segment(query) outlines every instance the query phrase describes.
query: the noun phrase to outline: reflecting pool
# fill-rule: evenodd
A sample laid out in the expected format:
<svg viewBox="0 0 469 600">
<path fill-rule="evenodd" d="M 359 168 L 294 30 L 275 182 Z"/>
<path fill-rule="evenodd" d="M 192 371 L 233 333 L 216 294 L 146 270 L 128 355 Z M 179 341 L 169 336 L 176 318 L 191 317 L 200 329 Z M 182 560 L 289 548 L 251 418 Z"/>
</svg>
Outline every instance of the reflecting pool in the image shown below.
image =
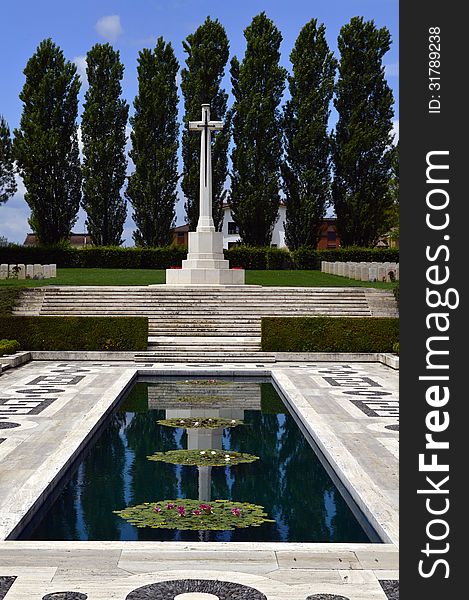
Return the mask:
<svg viewBox="0 0 469 600">
<path fill-rule="evenodd" d="M 107 540 L 340 542 L 366 542 L 370 539 L 337 488 L 271 383 L 267 381 L 238 379 L 212 380 L 171 378 L 137 382 L 109 418 L 96 441 L 78 463 L 53 503 L 32 524 L 20 539 L 51 540 Z M 262 505 L 273 523 L 229 531 L 183 531 L 175 529 L 137 528 L 113 512 L 138 503 L 188 498 L 209 502 L 221 499 Z M 146 458 L 154 453 L 178 449 L 204 450 L 209 449 L 248 453 L 260 457 L 256 461 L 231 467 L 186 466 L 151 461 Z M 185 419 L 189 417 L 242 420 L 243 424 L 233 427 L 209 429 L 170 427 L 156 423 L 164 419 Z"/>
</svg>

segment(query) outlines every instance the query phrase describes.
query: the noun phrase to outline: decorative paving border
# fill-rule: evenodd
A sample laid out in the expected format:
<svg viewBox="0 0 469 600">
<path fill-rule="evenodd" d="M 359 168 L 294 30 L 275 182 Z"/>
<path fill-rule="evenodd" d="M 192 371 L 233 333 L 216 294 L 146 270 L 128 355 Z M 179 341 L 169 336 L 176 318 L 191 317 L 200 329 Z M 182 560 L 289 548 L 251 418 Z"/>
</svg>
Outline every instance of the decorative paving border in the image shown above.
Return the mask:
<svg viewBox="0 0 469 600">
<path fill-rule="evenodd" d="M 16 579 L 16 576 L 0 576 L 0 600 L 3 600 Z"/>
<path fill-rule="evenodd" d="M 266 596 L 262 593 L 254 588 L 228 581 L 210 580 L 183 579 L 179 580 L 164 581 L 143 586 L 131 592 L 126 596 L 126 600 L 174 600 L 175 596 L 186 593 L 195 592 L 206 594 L 212 594 L 218 597 L 219 600 L 267 600 Z"/>
<path fill-rule="evenodd" d="M 389 600 L 399 600 L 399 580 L 380 580 L 380 584 L 388 599 Z"/>
</svg>

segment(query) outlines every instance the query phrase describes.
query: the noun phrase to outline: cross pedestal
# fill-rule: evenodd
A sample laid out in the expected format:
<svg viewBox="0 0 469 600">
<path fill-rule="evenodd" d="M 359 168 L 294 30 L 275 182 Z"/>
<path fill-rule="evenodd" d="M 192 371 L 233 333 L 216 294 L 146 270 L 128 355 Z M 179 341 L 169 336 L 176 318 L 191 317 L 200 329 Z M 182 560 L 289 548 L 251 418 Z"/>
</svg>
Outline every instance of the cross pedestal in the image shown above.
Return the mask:
<svg viewBox="0 0 469 600">
<path fill-rule="evenodd" d="M 229 269 L 229 261 L 224 259 L 223 250 L 223 233 L 215 231 L 212 215 L 212 176 L 211 153 L 211 132 L 220 130 L 224 127 L 222 122 L 210 120 L 210 105 L 202 104 L 202 121 L 190 122 L 188 129 L 201 132 L 200 171 L 200 195 L 199 218 L 196 231 L 189 233 L 187 259 L 182 261 L 182 269 L 166 269 L 166 284 L 171 285 L 244 285 L 244 270 Z"/>
</svg>

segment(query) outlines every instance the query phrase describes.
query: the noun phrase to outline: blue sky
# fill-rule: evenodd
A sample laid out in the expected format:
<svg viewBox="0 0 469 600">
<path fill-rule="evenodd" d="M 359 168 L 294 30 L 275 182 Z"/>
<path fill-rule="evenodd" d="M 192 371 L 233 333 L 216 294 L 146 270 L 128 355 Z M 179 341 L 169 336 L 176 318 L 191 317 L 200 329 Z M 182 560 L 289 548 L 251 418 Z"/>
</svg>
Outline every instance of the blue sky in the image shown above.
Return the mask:
<svg viewBox="0 0 469 600">
<path fill-rule="evenodd" d="M 119 51 L 125 67 L 123 95 L 131 105 L 137 89 L 137 77 L 136 68 L 138 52 L 141 48 L 153 46 L 157 37 L 161 35 L 173 45 L 181 66 L 184 65 L 185 56 L 182 47 L 182 40 L 205 20 L 207 15 L 219 19 L 226 29 L 230 44 L 231 54 L 242 58 L 245 47 L 243 31 L 255 15 L 264 10 L 282 32 L 282 64 L 289 70 L 289 55 L 301 27 L 313 17 L 324 23 L 329 44 L 336 51 L 336 42 L 341 26 L 357 15 L 374 20 L 378 27 L 388 26 L 394 43 L 384 60 L 389 84 L 393 90 L 396 103 L 396 127 L 398 131 L 398 0 L 276 0 L 239 0 L 232 2 L 224 0 L 83 0 L 74 3 L 61 0 L 25 0 L 21 1 L 5 0 L 2 7 L 2 20 L 4 24 L 0 38 L 0 112 L 7 120 L 11 129 L 18 126 L 22 105 L 18 97 L 24 82 L 23 70 L 26 63 L 42 39 L 50 37 L 62 48 L 67 58 L 76 62 L 79 69 L 84 69 L 84 57 L 94 43 L 110 41 Z M 0 235 L 11 241 L 22 243 L 29 228 L 27 221 L 30 211 L 23 198 L 23 187 L 20 181 L 18 193 L 5 205 L 0 206 Z M 126 245 L 131 245 L 133 225 L 130 208 L 124 234 Z M 84 216 L 80 211 L 80 218 L 73 230 L 84 230 Z M 178 224 L 183 221 L 184 214 L 181 200 L 178 207 Z M 226 89 L 230 87 L 227 76 Z"/>
</svg>

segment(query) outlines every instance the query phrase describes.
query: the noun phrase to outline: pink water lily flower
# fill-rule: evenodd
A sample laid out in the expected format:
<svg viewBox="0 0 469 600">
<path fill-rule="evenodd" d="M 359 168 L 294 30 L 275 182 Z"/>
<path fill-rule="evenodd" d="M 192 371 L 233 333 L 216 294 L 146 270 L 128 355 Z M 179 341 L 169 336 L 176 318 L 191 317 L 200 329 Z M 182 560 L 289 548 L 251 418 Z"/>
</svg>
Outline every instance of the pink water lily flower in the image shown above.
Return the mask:
<svg viewBox="0 0 469 600">
<path fill-rule="evenodd" d="M 180 517 L 184 517 L 186 512 L 186 510 L 184 506 L 181 505 L 177 507 L 177 511 Z"/>
<path fill-rule="evenodd" d="M 196 516 L 202 515 L 201 514 L 201 510 L 197 509 L 196 508 L 193 512 L 192 510 L 192 514 Z"/>
<path fill-rule="evenodd" d="M 171 503 L 168 503 L 166 507 L 169 510 L 171 510 L 175 508 L 175 504 Z"/>
<path fill-rule="evenodd" d="M 155 512 L 159 513 L 163 511 L 162 510 L 159 506 L 155 506 L 154 508 L 154 512 Z"/>
<path fill-rule="evenodd" d="M 241 512 L 239 508 L 232 508 L 231 511 L 231 513 L 235 516 L 239 517 L 241 514 Z"/>
</svg>

